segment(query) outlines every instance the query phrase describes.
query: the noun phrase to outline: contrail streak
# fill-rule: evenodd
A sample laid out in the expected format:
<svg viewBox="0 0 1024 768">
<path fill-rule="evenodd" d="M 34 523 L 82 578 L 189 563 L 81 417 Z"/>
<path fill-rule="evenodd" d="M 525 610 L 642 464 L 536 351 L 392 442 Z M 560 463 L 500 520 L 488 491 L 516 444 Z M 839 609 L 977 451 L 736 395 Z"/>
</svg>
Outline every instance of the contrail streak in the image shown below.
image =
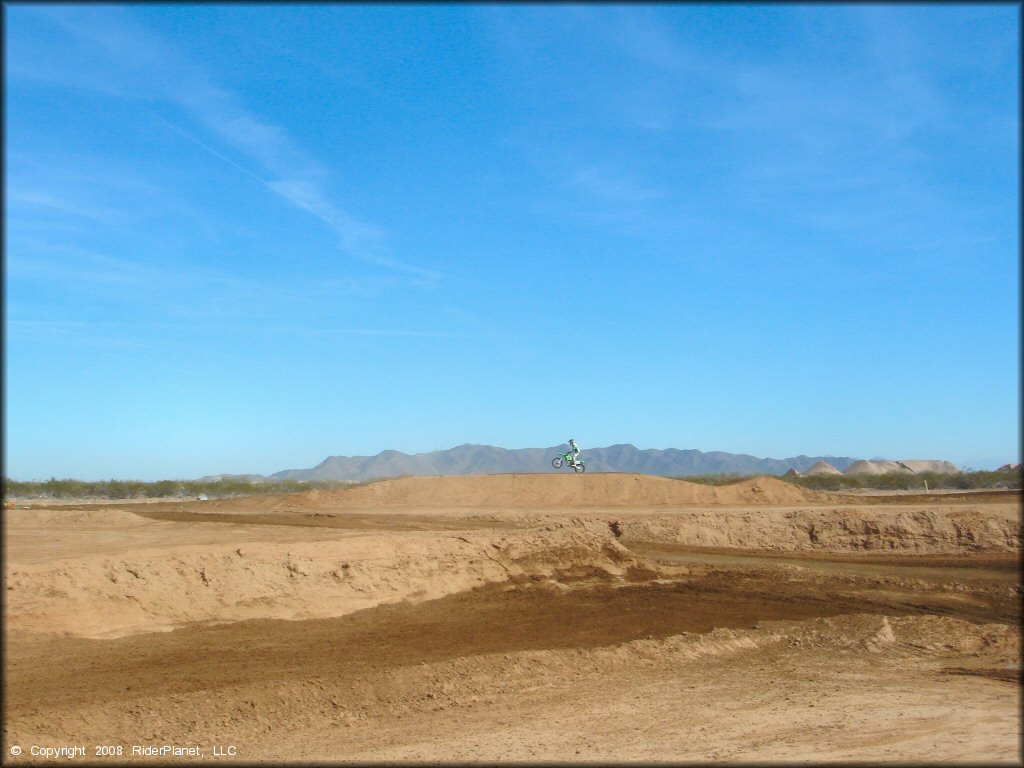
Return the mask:
<svg viewBox="0 0 1024 768">
<path fill-rule="evenodd" d="M 221 160 L 254 179 L 276 194 L 281 196 L 320 219 L 333 228 L 337 229 L 337 222 L 332 221 L 305 203 L 284 193 L 271 182 L 255 173 L 196 138 L 181 128 L 169 122 L 151 110 L 146 109 L 152 117 L 191 142 L 195 144 Z"/>
</svg>

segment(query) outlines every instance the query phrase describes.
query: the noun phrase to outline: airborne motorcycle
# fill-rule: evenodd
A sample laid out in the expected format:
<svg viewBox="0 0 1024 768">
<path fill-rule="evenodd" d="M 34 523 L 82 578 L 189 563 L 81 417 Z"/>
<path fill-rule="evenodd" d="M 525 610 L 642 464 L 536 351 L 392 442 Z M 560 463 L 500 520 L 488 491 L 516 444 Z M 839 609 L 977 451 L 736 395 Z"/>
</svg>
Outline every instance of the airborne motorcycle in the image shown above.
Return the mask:
<svg viewBox="0 0 1024 768">
<path fill-rule="evenodd" d="M 552 461 L 552 466 L 559 470 L 563 465 L 567 465 L 573 468 L 576 473 L 582 473 L 586 471 L 585 464 L 585 460 L 574 456 L 571 450 L 555 457 Z"/>
</svg>

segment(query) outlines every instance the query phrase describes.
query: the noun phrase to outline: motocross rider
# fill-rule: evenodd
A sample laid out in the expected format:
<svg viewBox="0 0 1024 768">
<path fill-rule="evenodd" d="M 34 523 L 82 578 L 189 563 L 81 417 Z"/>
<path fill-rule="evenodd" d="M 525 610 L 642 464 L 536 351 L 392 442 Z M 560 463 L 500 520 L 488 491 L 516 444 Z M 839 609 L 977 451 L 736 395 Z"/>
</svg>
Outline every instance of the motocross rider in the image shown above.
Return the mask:
<svg viewBox="0 0 1024 768">
<path fill-rule="evenodd" d="M 569 439 L 570 452 L 572 455 L 569 460 L 570 466 L 575 466 L 577 463 L 577 458 L 580 454 L 580 450 L 574 440 L 575 439 Z"/>
</svg>

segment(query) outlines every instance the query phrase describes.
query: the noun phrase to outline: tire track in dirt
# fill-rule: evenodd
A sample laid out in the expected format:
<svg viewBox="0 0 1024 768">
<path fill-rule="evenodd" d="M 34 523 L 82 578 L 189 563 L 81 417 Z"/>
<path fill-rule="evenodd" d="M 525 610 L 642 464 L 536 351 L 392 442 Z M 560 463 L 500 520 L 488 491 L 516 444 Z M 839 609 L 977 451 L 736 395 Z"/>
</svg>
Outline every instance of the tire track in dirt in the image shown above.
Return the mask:
<svg viewBox="0 0 1024 768">
<path fill-rule="evenodd" d="M 171 631 L 102 641 L 53 636 L 19 635 L 7 666 L 8 706 L 14 709 L 74 704 L 83 700 L 102 701 L 214 689 L 234 684 L 328 677 L 340 679 L 355 674 L 485 654 L 531 650 L 586 649 L 688 633 L 706 633 L 719 628 L 748 628 L 765 621 L 796 620 L 861 613 L 900 615 L 949 613 L 949 608 L 918 595 L 915 605 L 847 595 L 821 581 L 791 582 L 785 574 L 713 572 L 676 581 L 626 581 L 589 567 L 559 581 L 521 577 L 425 602 L 384 605 L 336 618 L 297 621 L 253 620 L 217 625 L 194 625 Z M 94 680 L 89 689 L 66 686 L 68 678 Z M 47 658 L 61 658 L 60 668 L 46 663 Z M 972 620 L 986 618 L 965 610 Z M 637 571 L 634 579 L 652 575 Z"/>
</svg>

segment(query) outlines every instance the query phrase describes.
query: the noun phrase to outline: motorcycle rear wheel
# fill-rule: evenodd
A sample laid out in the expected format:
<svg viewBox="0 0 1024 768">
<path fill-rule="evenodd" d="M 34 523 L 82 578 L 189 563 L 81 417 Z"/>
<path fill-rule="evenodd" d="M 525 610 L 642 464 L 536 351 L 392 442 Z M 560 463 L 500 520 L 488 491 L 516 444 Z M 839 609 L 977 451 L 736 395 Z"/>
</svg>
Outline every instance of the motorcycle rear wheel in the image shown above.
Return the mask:
<svg viewBox="0 0 1024 768">
<path fill-rule="evenodd" d="M 581 473 L 585 472 L 585 466 L 582 464 L 577 464 L 574 468 L 576 472 L 577 473 Z"/>
</svg>

